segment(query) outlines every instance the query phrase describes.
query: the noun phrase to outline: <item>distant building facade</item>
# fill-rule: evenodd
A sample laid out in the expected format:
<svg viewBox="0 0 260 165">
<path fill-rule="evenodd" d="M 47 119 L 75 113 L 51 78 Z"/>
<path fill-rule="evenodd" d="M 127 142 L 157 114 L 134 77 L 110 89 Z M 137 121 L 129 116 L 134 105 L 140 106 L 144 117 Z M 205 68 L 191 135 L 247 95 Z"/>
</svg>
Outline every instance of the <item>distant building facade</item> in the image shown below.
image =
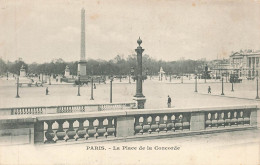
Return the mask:
<svg viewBox="0 0 260 165">
<path fill-rule="evenodd" d="M 231 72 L 230 66 L 230 62 L 229 59 L 215 59 L 217 60 L 213 60 L 208 64 L 211 71 L 211 77 L 217 79 L 215 78 L 220 78 L 225 75 L 226 76 L 228 76 Z"/>
<path fill-rule="evenodd" d="M 260 68 L 259 67 L 260 51 L 244 50 L 243 52 L 242 50 L 239 52 L 235 52 L 231 54 L 230 59 L 230 68 L 231 68 L 233 73 L 236 73 L 240 76 L 238 77 L 247 78 L 253 78 L 257 76 L 259 72 Z"/>
</svg>

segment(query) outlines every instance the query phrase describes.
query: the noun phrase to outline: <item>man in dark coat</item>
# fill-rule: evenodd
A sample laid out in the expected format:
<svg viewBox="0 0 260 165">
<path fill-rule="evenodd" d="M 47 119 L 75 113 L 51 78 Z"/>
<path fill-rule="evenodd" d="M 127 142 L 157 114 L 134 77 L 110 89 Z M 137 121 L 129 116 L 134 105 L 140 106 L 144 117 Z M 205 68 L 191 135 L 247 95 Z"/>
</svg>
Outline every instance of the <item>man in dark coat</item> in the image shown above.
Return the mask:
<svg viewBox="0 0 260 165">
<path fill-rule="evenodd" d="M 168 108 L 171 108 L 171 98 L 168 94 L 168 103 L 167 101 Z"/>
</svg>

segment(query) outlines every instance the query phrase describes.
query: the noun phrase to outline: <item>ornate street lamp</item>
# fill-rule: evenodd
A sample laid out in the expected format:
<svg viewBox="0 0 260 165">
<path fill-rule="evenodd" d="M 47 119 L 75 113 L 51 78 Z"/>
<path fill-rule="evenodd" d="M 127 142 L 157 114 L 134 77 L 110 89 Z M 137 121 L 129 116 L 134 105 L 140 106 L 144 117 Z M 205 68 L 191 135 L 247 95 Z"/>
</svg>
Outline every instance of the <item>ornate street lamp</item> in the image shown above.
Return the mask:
<svg viewBox="0 0 260 165">
<path fill-rule="evenodd" d="M 112 85 L 113 79 L 114 79 L 112 75 L 110 77 L 110 103 L 112 103 Z"/>
<path fill-rule="evenodd" d="M 183 82 L 183 73 L 182 71 L 181 82 L 182 84 Z"/>
<path fill-rule="evenodd" d="M 91 96 L 90 100 L 94 100 L 93 95 L 93 75 L 91 78 Z"/>
<path fill-rule="evenodd" d="M 256 90 L 257 94 L 256 96 L 256 99 L 259 99 L 258 90 L 258 79 L 259 81 L 258 74 L 258 70 L 257 72 L 257 81 L 256 86 L 257 84 L 256 88 L 257 86 Z"/>
<path fill-rule="evenodd" d="M 232 87 L 231 91 L 234 92 L 234 88 L 233 85 L 234 81 L 234 77 L 232 75 L 231 79 L 232 83 L 231 81 L 232 85 Z"/>
<path fill-rule="evenodd" d="M 80 71 L 78 71 L 78 95 L 76 96 L 80 96 L 80 83 L 81 85 L 80 78 Z"/>
<path fill-rule="evenodd" d="M 206 63 L 204 74 L 204 81 L 206 84 L 206 80 L 208 73 L 208 67 Z"/>
<path fill-rule="evenodd" d="M 197 89 L 197 71 L 194 72 L 196 72 L 195 77 L 195 91 L 193 92 L 198 92 Z"/>
<path fill-rule="evenodd" d="M 142 41 L 139 36 L 139 40 L 138 38 L 137 42 L 139 46 L 135 50 L 137 54 L 137 70 L 136 81 L 137 79 L 136 86 L 136 93 L 134 97 L 134 100 L 138 101 L 137 102 L 137 108 L 140 109 L 144 109 L 144 106 L 146 99 L 142 92 L 142 82 L 143 84 L 142 79 L 143 79 L 142 66 L 142 54 L 144 50 L 140 45 L 141 45 Z"/>
<path fill-rule="evenodd" d="M 17 93 L 16 98 L 20 98 L 19 93 L 19 76 L 17 76 Z"/>
<path fill-rule="evenodd" d="M 223 78 L 223 74 L 222 77 L 222 91 L 221 95 L 224 95 L 224 89 Z"/>
</svg>

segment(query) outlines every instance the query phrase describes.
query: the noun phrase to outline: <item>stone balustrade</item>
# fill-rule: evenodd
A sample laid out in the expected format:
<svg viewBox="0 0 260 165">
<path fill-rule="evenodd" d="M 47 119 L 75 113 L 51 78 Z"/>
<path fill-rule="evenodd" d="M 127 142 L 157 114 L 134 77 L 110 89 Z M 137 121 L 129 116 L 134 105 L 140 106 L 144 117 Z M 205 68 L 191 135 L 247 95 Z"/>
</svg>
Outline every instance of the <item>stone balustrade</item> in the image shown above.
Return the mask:
<svg viewBox="0 0 260 165">
<path fill-rule="evenodd" d="M 236 130 L 257 128 L 257 120 L 259 120 L 259 113 L 256 112 L 260 109 L 255 105 L 250 105 L 246 106 L 213 107 L 197 108 L 191 108 L 177 109 L 173 108 L 161 109 L 144 109 L 120 110 L 78 113 L 46 114 L 32 116 L 28 115 L 18 115 L 1 116 L 0 121 L 0 132 L 4 135 L 7 131 L 11 137 L 13 133 L 17 135 L 17 130 L 23 129 L 22 125 L 26 126 L 26 131 L 24 131 L 27 135 L 28 140 L 24 140 L 33 143 L 65 143 L 79 141 L 84 142 L 102 140 L 123 140 L 139 138 L 154 138 L 167 137 L 196 134 Z M 15 133 L 11 130 L 15 127 Z M 9 123 L 15 123 L 15 125 Z"/>
<path fill-rule="evenodd" d="M 84 112 L 95 111 L 114 110 L 133 109 L 137 108 L 136 107 L 136 103 L 132 102 L 133 103 L 122 103 L 102 104 L 97 104 L 77 105 L 57 106 L 49 106 L 43 107 L 45 106 L 37 107 L 27 107 L 7 108 L 0 108 L 0 115 L 39 115 L 44 114 L 63 113 L 71 113 Z"/>
<path fill-rule="evenodd" d="M 56 114 L 37 116 L 37 124 L 41 123 L 40 129 L 35 131 L 35 133 L 41 135 L 36 138 L 36 142 L 54 143 L 55 142 L 79 141 L 77 140 L 86 141 L 100 139 L 115 138 L 113 139 L 127 138 L 144 137 L 166 135 L 176 135 L 176 134 L 200 132 L 211 130 L 226 130 L 240 128 L 242 129 L 247 128 L 256 127 L 257 113 L 257 106 L 233 106 L 231 107 L 216 107 L 208 108 L 186 109 L 176 109 L 172 108 L 168 109 L 146 109 L 142 110 L 138 109 L 134 110 L 116 111 L 111 111 L 95 113 L 73 114 L 74 115 L 66 114 L 57 116 Z"/>
</svg>

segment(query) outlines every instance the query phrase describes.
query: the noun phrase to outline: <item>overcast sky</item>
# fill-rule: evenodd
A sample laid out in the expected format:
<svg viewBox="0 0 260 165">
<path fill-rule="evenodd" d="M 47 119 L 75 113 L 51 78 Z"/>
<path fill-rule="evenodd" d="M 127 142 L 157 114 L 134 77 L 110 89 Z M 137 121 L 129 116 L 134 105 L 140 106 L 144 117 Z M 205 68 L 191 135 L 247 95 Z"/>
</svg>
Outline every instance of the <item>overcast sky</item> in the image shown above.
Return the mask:
<svg viewBox="0 0 260 165">
<path fill-rule="evenodd" d="M 53 59 L 61 58 L 67 61 L 77 61 L 80 57 L 80 16 L 81 8 L 85 7 L 86 13 L 86 58 L 112 60 L 117 54 L 126 56 L 135 53 L 134 50 L 137 46 L 136 41 L 140 35 L 143 42 L 144 53 L 156 59 L 160 59 L 168 61 L 177 60 L 183 57 L 186 59 L 196 59 L 205 58 L 209 60 L 220 58 L 226 58 L 230 55 L 231 51 L 238 51 L 241 49 L 260 49 L 260 2 L 251 0 L 245 1 L 212 1 L 154 0 L 84 0 L 0 0 L 0 57 L 6 60 L 14 61 L 20 57 L 27 63 L 36 62 L 40 63 L 45 62 L 49 62 Z"/>
</svg>

